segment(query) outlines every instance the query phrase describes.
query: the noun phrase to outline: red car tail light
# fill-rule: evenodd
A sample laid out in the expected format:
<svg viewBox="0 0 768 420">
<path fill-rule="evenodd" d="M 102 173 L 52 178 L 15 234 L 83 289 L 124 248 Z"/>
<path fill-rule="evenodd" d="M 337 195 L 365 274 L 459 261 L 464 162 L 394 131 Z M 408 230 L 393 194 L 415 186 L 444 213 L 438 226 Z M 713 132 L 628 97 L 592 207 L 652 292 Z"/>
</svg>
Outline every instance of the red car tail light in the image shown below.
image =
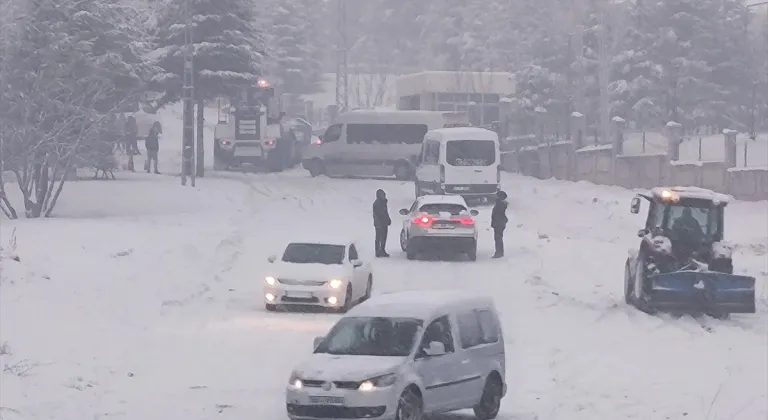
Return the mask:
<svg viewBox="0 0 768 420">
<path fill-rule="evenodd" d="M 419 225 L 419 226 L 427 228 L 431 226 L 434 220 L 434 218 L 428 215 L 419 215 L 412 220 L 413 223 Z"/>
</svg>

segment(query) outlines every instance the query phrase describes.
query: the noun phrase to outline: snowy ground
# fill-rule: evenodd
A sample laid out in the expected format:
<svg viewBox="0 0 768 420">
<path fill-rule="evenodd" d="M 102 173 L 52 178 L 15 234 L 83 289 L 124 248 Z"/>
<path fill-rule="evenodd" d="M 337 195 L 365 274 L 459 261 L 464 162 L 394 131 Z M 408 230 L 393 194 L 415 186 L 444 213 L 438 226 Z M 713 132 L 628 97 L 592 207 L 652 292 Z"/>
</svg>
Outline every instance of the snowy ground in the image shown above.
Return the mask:
<svg viewBox="0 0 768 420">
<path fill-rule="evenodd" d="M 284 385 L 295 363 L 310 352 L 313 336 L 325 334 L 338 315 L 265 313 L 261 299 L 261 283 L 269 268 L 264 257 L 276 251 L 273 245 L 300 232 L 336 229 L 359 239 L 364 246 L 371 243 L 370 206 L 376 187 L 389 191 L 391 214 L 411 203 L 413 186 L 404 182 L 311 178 L 299 170 L 282 174 L 209 174 L 195 189 L 179 187 L 178 178 L 145 174 L 124 175 L 117 181 L 86 181 L 69 184 L 57 211 L 58 219 L 2 221 L 0 243 L 6 244 L 15 227 L 21 263 L 3 260 L 0 300 L 0 364 L 0 414 L 4 419 L 55 420 L 110 418 L 135 420 L 284 419 Z M 477 263 L 407 261 L 396 246 L 397 228 L 390 230 L 391 259 L 374 261 L 376 292 L 422 288 L 480 288 L 495 297 L 502 313 L 506 340 L 510 391 L 503 403 L 501 420 L 522 420 L 521 414 L 536 413 L 540 420 L 657 419 L 757 420 L 768 417 L 768 361 L 768 266 L 766 244 L 768 202 L 733 203 L 727 221 L 729 239 L 738 245 L 737 270 L 759 277 L 760 286 L 759 314 L 722 321 L 648 316 L 625 307 L 621 297 L 623 266 L 627 249 L 637 245 L 635 233 L 643 221 L 627 211 L 632 193 L 618 188 L 532 179 L 510 175 L 503 179 L 511 198 L 506 260 L 490 260 L 492 241 L 488 228 L 489 208 L 481 209 L 481 246 Z"/>
</svg>

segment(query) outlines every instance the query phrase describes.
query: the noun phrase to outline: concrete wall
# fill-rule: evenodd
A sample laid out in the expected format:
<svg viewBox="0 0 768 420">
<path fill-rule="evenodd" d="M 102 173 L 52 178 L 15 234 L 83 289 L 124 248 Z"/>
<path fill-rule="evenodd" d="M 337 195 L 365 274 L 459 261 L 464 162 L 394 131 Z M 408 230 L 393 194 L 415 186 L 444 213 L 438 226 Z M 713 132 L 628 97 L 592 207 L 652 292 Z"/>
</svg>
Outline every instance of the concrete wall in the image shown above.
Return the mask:
<svg viewBox="0 0 768 420">
<path fill-rule="evenodd" d="M 552 178 L 575 181 L 588 181 L 597 184 L 616 185 L 628 188 L 649 188 L 661 185 L 695 186 L 733 195 L 737 199 L 755 201 L 768 199 L 768 167 L 734 168 L 721 161 L 670 161 L 666 154 L 626 155 L 615 155 L 611 145 L 588 146 L 575 151 L 570 142 L 561 142 L 556 144 L 535 146 L 530 145 L 518 148 L 511 147 L 503 154 L 502 165 L 504 170 L 543 179 Z"/>
</svg>

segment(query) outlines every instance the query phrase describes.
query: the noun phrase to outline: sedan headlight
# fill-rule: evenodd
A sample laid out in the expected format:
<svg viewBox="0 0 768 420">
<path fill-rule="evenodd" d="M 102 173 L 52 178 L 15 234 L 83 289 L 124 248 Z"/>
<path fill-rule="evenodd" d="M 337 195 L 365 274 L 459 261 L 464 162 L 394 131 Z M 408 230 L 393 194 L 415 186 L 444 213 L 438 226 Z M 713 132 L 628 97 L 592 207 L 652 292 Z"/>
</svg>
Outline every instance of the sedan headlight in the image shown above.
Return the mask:
<svg viewBox="0 0 768 420">
<path fill-rule="evenodd" d="M 267 276 L 265 279 L 266 284 L 270 286 L 274 286 L 276 284 L 276 280 L 275 278 L 271 276 Z"/>
<path fill-rule="evenodd" d="M 343 285 L 343 281 L 339 279 L 331 279 L 329 283 L 330 287 L 334 289 L 338 289 L 339 288 Z"/>
<path fill-rule="evenodd" d="M 397 378 L 397 374 L 388 374 L 366 380 L 361 382 L 358 388 L 358 390 L 365 392 L 371 391 L 378 388 L 382 388 L 387 387 L 392 385 L 396 382 Z"/>
</svg>

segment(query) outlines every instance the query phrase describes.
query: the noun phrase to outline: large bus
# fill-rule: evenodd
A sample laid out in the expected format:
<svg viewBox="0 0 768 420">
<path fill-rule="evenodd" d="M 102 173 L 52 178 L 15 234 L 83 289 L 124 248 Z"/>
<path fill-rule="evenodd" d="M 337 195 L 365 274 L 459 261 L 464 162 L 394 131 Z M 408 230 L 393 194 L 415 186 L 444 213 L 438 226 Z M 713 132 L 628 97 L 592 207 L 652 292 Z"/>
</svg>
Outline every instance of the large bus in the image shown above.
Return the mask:
<svg viewBox="0 0 768 420">
<path fill-rule="evenodd" d="M 404 180 L 413 178 L 424 136 L 429 130 L 441 128 L 447 125 L 467 122 L 467 117 L 465 113 L 430 111 L 356 110 L 341 114 L 333 125 L 329 126 L 317 144 L 312 144 L 303 159 L 303 165 L 313 177 L 323 174 L 328 176 L 393 177 Z"/>
</svg>

